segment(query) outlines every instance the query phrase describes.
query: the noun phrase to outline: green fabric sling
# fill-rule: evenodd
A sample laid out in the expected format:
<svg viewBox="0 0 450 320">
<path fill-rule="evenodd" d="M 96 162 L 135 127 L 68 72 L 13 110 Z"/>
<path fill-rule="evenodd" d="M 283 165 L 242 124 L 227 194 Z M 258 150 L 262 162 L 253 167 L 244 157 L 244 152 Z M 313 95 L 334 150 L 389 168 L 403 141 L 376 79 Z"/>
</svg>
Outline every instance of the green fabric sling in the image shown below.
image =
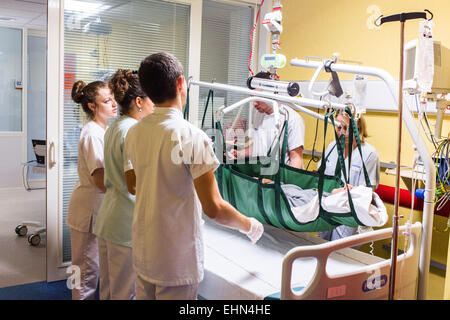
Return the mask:
<svg viewBox="0 0 450 320">
<path fill-rule="evenodd" d="M 338 137 L 335 131 L 336 145 L 338 152 L 340 168 L 339 175 L 333 176 L 325 175 L 326 160 L 322 162 L 318 172 L 311 172 L 301 169 L 293 168 L 285 163 L 288 135 L 288 124 L 285 120 L 275 145 L 265 157 L 253 157 L 231 161 L 223 157 L 223 162 L 215 173 L 221 196 L 243 214 L 249 217 L 253 217 L 262 223 L 272 225 L 281 229 L 304 232 L 323 231 L 330 230 L 341 224 L 352 226 L 363 225 L 356 217 L 349 190 L 347 191 L 351 212 L 343 214 L 334 213 L 325 211 L 320 205 L 319 214 L 315 220 L 305 223 L 301 223 L 295 218 L 288 201 L 281 187 L 282 183 L 296 185 L 303 189 L 317 189 L 319 194 L 319 203 L 321 203 L 324 191 L 329 193 L 336 188 L 341 188 L 344 184 L 341 180 L 341 171 L 344 176 L 345 181 L 348 181 L 344 163 L 345 136 Z M 334 123 L 333 113 L 327 110 L 324 123 L 324 149 L 328 118 Z M 267 169 L 278 165 L 278 171 L 263 174 L 262 169 Z M 216 121 L 216 127 L 224 138 L 220 121 Z M 263 178 L 271 179 L 273 183 L 266 184 L 262 183 Z M 226 150 L 225 140 L 223 139 L 223 150 Z M 280 143 L 281 137 L 284 138 L 280 149 Z M 356 142 L 359 143 L 359 136 Z"/>
</svg>

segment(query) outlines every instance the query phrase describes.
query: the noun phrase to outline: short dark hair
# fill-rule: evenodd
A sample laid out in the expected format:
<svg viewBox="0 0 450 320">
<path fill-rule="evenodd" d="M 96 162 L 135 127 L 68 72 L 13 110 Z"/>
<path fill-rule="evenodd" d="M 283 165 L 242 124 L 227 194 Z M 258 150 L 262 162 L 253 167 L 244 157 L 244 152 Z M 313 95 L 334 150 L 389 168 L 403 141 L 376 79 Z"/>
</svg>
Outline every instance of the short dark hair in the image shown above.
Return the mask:
<svg viewBox="0 0 450 320">
<path fill-rule="evenodd" d="M 138 72 L 140 82 L 143 90 L 154 103 L 158 104 L 166 101 L 175 99 L 177 95 L 177 81 L 180 76 L 183 75 L 183 67 L 176 57 L 169 53 L 163 52 L 153 54 L 144 59 L 141 63 Z"/>
</svg>

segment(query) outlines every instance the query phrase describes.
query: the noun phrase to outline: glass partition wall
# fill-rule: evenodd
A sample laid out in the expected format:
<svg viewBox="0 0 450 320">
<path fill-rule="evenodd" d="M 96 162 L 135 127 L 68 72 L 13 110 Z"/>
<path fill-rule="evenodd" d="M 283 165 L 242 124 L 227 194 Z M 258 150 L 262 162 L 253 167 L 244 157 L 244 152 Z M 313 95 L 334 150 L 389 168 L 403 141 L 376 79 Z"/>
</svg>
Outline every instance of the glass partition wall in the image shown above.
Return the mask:
<svg viewBox="0 0 450 320">
<path fill-rule="evenodd" d="M 2 89 L 0 92 L 0 108 L 1 112 L 0 121 L 0 132 L 22 132 L 22 63 L 23 59 L 22 52 L 22 29 L 9 28 L 5 27 L 0 27 L 0 39 L 3 39 L 0 43 L 0 84 Z"/>
<path fill-rule="evenodd" d="M 248 62 L 251 50 L 250 41 L 250 35 L 253 24 L 253 19 L 254 11 L 253 7 L 236 5 L 209 0 L 203 0 L 202 19 L 202 34 L 200 80 L 207 82 L 215 82 L 245 87 L 247 78 L 249 74 L 248 67 Z M 206 88 L 200 88 L 199 93 L 198 118 L 198 124 L 205 129 L 213 127 L 213 115 L 218 108 L 224 105 L 230 105 L 244 98 L 242 94 L 220 91 L 214 92 L 214 104 L 210 100 L 207 112 L 204 113 L 209 90 Z"/>
<path fill-rule="evenodd" d="M 75 184 L 78 179 L 77 170 L 77 145 L 80 132 L 82 127 L 87 120 L 81 108 L 71 100 L 71 89 L 74 82 L 78 80 L 82 80 L 87 83 L 96 80 L 107 81 L 112 74 L 119 68 L 136 70 L 143 58 L 153 53 L 164 51 L 174 54 L 183 65 L 184 69 L 188 70 L 189 25 L 190 9 L 189 4 L 164 1 L 134 0 L 124 0 L 102 1 L 94 0 L 84 1 L 66 0 L 64 8 L 64 82 L 63 169 L 62 187 L 63 199 L 63 262 L 71 261 L 70 246 L 70 230 L 66 224 L 66 219 L 69 200 Z"/>
<path fill-rule="evenodd" d="M 23 6 L 13 3 L 8 5 L 9 11 L 5 10 L 5 4 L 0 3 L 0 9 L 4 18 L 0 23 L 0 104 L 0 148 L 3 152 L 0 169 L 0 234 L 2 241 L 0 248 L 0 288 L 45 280 L 46 260 L 46 244 L 45 221 L 46 215 L 45 190 L 46 178 L 44 165 L 39 162 L 32 141 L 36 140 L 45 141 L 46 135 L 46 38 L 45 22 L 47 5 L 43 3 Z M 40 148 L 39 152 L 45 155 L 45 148 Z"/>
</svg>

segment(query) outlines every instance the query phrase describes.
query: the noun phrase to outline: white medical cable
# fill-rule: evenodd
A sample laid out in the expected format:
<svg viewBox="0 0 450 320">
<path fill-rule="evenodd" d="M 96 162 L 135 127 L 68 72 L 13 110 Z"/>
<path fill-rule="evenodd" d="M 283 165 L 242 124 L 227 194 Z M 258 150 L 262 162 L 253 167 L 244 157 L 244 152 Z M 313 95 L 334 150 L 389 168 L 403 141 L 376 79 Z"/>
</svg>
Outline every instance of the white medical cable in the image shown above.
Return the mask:
<svg viewBox="0 0 450 320">
<path fill-rule="evenodd" d="M 357 228 L 357 233 L 360 234 L 373 231 L 373 228 L 369 226 L 367 226 L 359 225 Z M 374 255 L 374 241 L 371 241 L 370 245 L 370 251 L 369 251 L 372 256 Z"/>
<path fill-rule="evenodd" d="M 437 211 L 441 210 L 446 204 L 449 200 L 450 198 L 448 193 L 443 196 L 436 202 L 439 205 L 436 208 Z"/>
<path fill-rule="evenodd" d="M 411 228 L 413 220 L 414 210 L 415 196 L 415 192 L 417 180 L 417 173 L 416 171 L 417 163 L 419 159 L 419 155 L 417 151 L 417 147 L 413 145 L 415 152 L 412 163 L 412 196 L 411 205 L 410 216 L 407 222 L 405 223 L 406 227 L 405 231 L 403 233 L 404 237 L 404 255 L 406 255 L 407 249 L 410 243 L 411 232 Z"/>
<path fill-rule="evenodd" d="M 423 124 L 422 119 L 424 116 L 428 127 L 428 124 L 428 119 L 426 114 L 426 110 L 419 110 L 418 94 L 414 94 L 415 98 L 416 107 L 418 114 L 418 119 L 421 125 L 427 139 L 436 147 L 436 143 L 435 138 L 429 127 L 429 135 L 427 132 Z"/>
<path fill-rule="evenodd" d="M 412 196 L 410 216 L 408 220 L 405 224 L 406 228 L 405 227 L 405 231 L 403 231 L 404 239 L 403 262 L 406 258 L 406 256 L 408 249 L 409 244 L 410 246 L 411 230 L 412 222 L 413 218 L 413 214 L 415 195 L 415 191 L 417 179 L 417 173 L 415 170 L 419 156 L 416 145 L 413 145 L 415 152 L 412 163 Z M 405 263 L 401 263 L 399 271 L 399 274 L 402 274 L 403 268 Z"/>
</svg>

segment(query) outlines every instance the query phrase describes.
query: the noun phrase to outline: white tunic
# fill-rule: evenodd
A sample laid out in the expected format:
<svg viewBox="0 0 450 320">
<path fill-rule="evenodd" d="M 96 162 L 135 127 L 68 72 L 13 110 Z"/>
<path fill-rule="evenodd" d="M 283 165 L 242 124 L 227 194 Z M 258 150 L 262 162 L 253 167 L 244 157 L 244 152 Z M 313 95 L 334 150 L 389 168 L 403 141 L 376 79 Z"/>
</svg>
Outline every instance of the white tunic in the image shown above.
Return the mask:
<svg viewBox="0 0 450 320">
<path fill-rule="evenodd" d="M 375 148 L 367 142 L 361 144 L 361 148 L 363 157 L 364 164 L 365 164 L 370 181 L 374 190 L 378 187 L 380 176 L 380 163 L 378 154 Z M 362 165 L 362 160 L 358 148 L 355 148 L 352 153 L 350 176 L 349 184 L 353 186 L 357 186 L 361 185 L 366 186 L 365 178 Z M 327 160 L 325 171 L 326 175 L 334 176 L 336 167 L 338 160 L 338 154 L 337 149 L 335 146 L 336 142 L 332 141 L 328 146 L 323 156 L 326 156 L 332 151 Z M 348 178 L 348 158 L 344 158 L 345 166 Z M 323 157 L 318 164 L 319 169 Z M 341 178 L 344 181 L 343 175 Z"/>
<path fill-rule="evenodd" d="M 255 107 L 253 113 L 252 122 L 254 131 L 250 132 L 253 141 L 252 156 L 265 156 L 278 134 L 276 127 L 274 112 L 270 115 L 258 112 Z M 303 119 L 296 111 L 289 107 L 281 105 L 280 112 L 280 128 L 281 128 L 285 120 L 288 119 L 288 138 L 285 159 L 286 164 L 290 164 L 289 152 L 301 146 L 304 146 L 305 126 Z M 280 141 L 280 148 L 281 148 L 283 141 L 284 134 Z"/>
<path fill-rule="evenodd" d="M 204 132 L 183 119 L 182 112 L 175 108 L 161 108 L 157 107 L 153 114 L 146 117 L 130 129 L 125 140 L 125 151 L 132 163 L 136 176 L 136 201 L 133 219 L 132 232 L 133 261 L 136 273 L 147 281 L 160 286 L 176 286 L 196 284 L 203 280 L 203 238 L 201 228 L 201 220 L 202 208 L 194 187 L 193 181 L 210 170 L 215 170 L 219 164 L 212 147 L 212 142 Z"/>
<path fill-rule="evenodd" d="M 78 173 L 79 179 L 76 184 L 72 193 L 69 204 L 67 218 L 67 225 L 71 228 L 81 232 L 92 232 L 93 225 L 93 221 L 100 207 L 104 194 L 95 185 L 92 175 L 95 170 L 100 168 L 104 168 L 104 154 L 103 147 L 105 130 L 94 121 L 89 121 L 83 128 L 80 134 L 78 145 Z"/>
<path fill-rule="evenodd" d="M 123 155 L 123 146 L 126 135 L 129 129 L 139 121 L 135 119 L 124 115 L 115 120 L 108 129 L 105 134 L 105 145 L 104 149 L 105 159 L 105 163 L 104 181 L 106 189 L 105 195 L 95 221 L 94 232 L 99 238 L 118 245 L 131 247 L 131 229 L 133 212 L 134 210 L 135 196 L 130 194 L 127 189 L 125 177 L 125 172 L 132 168 L 130 168 L 128 159 Z"/>
</svg>

